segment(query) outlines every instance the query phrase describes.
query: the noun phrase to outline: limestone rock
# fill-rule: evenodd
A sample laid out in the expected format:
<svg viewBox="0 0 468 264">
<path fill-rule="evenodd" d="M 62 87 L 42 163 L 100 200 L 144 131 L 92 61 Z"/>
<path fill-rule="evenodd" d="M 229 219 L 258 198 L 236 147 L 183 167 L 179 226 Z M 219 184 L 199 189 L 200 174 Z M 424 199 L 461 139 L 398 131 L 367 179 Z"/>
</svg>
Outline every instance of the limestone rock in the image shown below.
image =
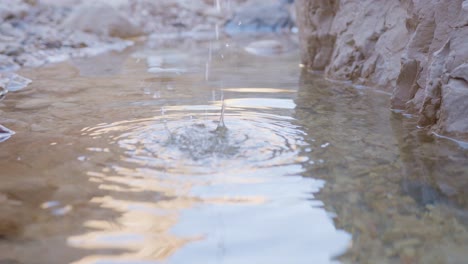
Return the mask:
<svg viewBox="0 0 468 264">
<path fill-rule="evenodd" d="M 468 130 L 468 84 L 466 81 L 458 79 L 450 79 L 448 83 L 442 87 L 442 101 L 440 107 L 440 115 L 437 121 L 437 132 L 450 136 L 459 138 L 463 138 L 464 134 L 466 134 Z"/>
<path fill-rule="evenodd" d="M 460 0 L 446 1 L 428 0 L 406 0 L 396 1 L 374 0 L 297 0 L 296 5 L 303 63 L 313 70 L 324 71 L 329 78 L 341 80 L 351 80 L 355 83 L 378 87 L 393 92 L 392 107 L 420 115 L 419 125 L 431 128 L 436 132 L 457 137 L 461 139 L 468 139 L 467 111 L 468 107 L 467 81 L 468 75 L 468 1 Z"/>
<path fill-rule="evenodd" d="M 450 77 L 458 79 L 461 79 L 467 82 L 468 82 L 468 63 L 464 63 L 455 69 L 451 72 Z"/>
</svg>

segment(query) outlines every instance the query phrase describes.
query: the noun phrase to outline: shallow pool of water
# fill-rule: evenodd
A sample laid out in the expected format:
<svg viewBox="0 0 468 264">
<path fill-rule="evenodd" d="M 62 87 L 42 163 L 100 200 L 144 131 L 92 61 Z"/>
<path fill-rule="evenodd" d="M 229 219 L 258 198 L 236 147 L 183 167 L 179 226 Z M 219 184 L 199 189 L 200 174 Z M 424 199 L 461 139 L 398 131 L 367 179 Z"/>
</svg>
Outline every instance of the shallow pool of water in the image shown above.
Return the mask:
<svg viewBox="0 0 468 264">
<path fill-rule="evenodd" d="M 413 117 L 388 111 L 389 95 L 384 92 L 331 82 L 300 69 L 298 53 L 289 47 L 284 55 L 259 56 L 244 51 L 250 40 L 224 39 L 215 41 L 155 41 L 118 53 L 112 53 L 20 72 L 34 81 L 26 90 L 10 94 L 0 105 L 0 123 L 17 133 L 0 144 L 0 263 L 113 263 L 465 263 L 468 243 L 468 150 L 462 144 L 417 130 Z"/>
</svg>

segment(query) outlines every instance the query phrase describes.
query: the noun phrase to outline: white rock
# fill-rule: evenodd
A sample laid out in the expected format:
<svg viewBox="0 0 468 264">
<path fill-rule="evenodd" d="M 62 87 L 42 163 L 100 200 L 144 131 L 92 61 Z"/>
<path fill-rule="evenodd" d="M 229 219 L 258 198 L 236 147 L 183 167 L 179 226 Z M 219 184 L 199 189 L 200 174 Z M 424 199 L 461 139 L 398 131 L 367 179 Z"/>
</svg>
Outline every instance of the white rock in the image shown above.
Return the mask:
<svg viewBox="0 0 468 264">
<path fill-rule="evenodd" d="M 127 38 L 139 36 L 144 33 L 126 17 L 115 8 L 105 3 L 97 3 L 95 4 L 84 4 L 80 6 L 66 19 L 62 25 L 66 29 L 82 31 L 99 35 L 109 36 L 123 38 Z"/>
</svg>

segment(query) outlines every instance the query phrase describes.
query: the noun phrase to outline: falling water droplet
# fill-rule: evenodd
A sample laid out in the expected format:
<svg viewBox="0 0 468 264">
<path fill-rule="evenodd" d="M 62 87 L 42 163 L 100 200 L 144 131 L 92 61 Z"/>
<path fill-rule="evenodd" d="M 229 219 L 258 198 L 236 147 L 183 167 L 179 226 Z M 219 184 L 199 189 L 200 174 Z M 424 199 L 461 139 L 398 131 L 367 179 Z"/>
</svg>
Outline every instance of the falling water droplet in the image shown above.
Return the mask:
<svg viewBox="0 0 468 264">
<path fill-rule="evenodd" d="M 205 81 L 208 81 L 209 79 L 210 68 L 210 64 L 208 61 L 205 66 Z"/>
<path fill-rule="evenodd" d="M 216 40 L 219 40 L 219 34 L 220 36 L 219 31 L 219 26 L 217 23 L 215 26 L 215 32 Z"/>
<path fill-rule="evenodd" d="M 210 41 L 209 46 L 208 61 L 211 62 L 212 60 L 212 41 L 211 43 Z"/>
</svg>

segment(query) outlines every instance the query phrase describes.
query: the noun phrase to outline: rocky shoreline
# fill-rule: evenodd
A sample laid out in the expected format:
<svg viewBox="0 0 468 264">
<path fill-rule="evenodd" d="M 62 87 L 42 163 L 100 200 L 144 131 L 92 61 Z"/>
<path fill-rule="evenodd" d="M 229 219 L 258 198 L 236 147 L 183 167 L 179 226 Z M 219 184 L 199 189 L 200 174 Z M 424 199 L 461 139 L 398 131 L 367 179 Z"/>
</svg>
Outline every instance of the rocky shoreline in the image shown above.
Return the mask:
<svg viewBox="0 0 468 264">
<path fill-rule="evenodd" d="M 230 1 L 208 0 L 99 0 L 95 1 L 83 0 L 0 0 L 0 101 L 7 97 L 8 92 L 16 92 L 28 86 L 33 81 L 14 73 L 23 68 L 32 68 L 63 61 L 73 58 L 88 57 L 111 51 L 122 51 L 139 41 L 169 38 L 194 38 L 225 34 L 251 33 L 281 33 L 294 31 L 294 23 L 293 0 L 234 0 Z M 5 127 L 0 127 L 0 141 L 10 138 L 15 132 Z M 278 42 L 265 49 L 276 51 Z"/>
<path fill-rule="evenodd" d="M 296 4 L 298 13 L 297 18 L 302 47 L 303 63 L 313 70 L 323 71 L 328 78 L 340 80 L 350 80 L 357 84 L 378 87 L 393 93 L 390 107 L 419 115 L 418 125 L 438 134 L 468 141 L 468 45 L 468 0 L 442 1 L 422 1 L 416 0 L 392 1 L 349 1 L 297 0 Z"/>
<path fill-rule="evenodd" d="M 8 85 L 12 79 L 12 73 L 24 67 L 29 68 L 66 60 L 75 57 L 87 57 L 114 50 L 120 51 L 149 36 L 156 38 L 166 35 L 191 37 L 208 32 L 222 34 L 229 31 L 230 34 L 242 33 L 279 32 L 291 31 L 294 26 L 293 7 L 291 0 L 271 0 L 267 1 L 251 0 L 220 1 L 212 0 L 163 0 L 159 1 L 141 0 L 124 0 L 118 1 L 100 0 L 96 1 L 76 0 L 12 0 L 7 2 L 3 0 L 0 4 L 0 97 L 4 97 L 10 89 Z M 261 4 L 253 11 L 252 6 Z"/>
</svg>

